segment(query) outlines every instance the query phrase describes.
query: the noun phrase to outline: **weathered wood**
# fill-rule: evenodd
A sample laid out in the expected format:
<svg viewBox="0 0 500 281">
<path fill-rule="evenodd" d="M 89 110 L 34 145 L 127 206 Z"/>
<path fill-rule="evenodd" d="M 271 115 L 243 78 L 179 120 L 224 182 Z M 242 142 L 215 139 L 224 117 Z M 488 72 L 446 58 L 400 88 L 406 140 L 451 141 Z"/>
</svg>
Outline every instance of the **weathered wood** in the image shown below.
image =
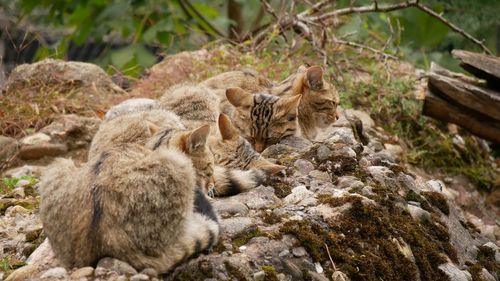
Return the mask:
<svg viewBox="0 0 500 281">
<path fill-rule="evenodd" d="M 475 77 L 464 75 L 466 74 L 454 72 L 444 68 L 436 63 L 435 62 L 431 62 L 430 72 L 452 78 L 455 78 L 463 81 L 464 82 L 479 86 L 486 86 L 486 81 Z"/>
<path fill-rule="evenodd" d="M 459 105 L 455 104 L 436 95 L 428 91 L 424 103 L 423 110 L 423 114 L 427 116 L 447 122 L 453 123 L 458 125 L 476 135 L 484 139 L 500 144 L 500 122 L 483 114 Z"/>
<path fill-rule="evenodd" d="M 500 91 L 500 58 L 488 55 L 474 53 L 462 50 L 453 50 L 452 53 L 453 56 L 461 61 L 460 66 L 475 76 L 486 80 L 489 88 L 495 89 Z"/>
<path fill-rule="evenodd" d="M 493 91 L 487 88 L 467 83 L 458 76 L 458 78 L 453 78 L 437 74 L 431 67 L 431 71 L 428 76 L 429 77 L 429 81 L 428 85 L 430 90 L 435 94 L 441 97 L 449 99 L 453 102 L 461 105 L 466 108 L 474 110 L 490 117 L 496 120 L 500 121 L 500 94 Z M 447 71 L 450 72 L 444 74 L 452 74 L 452 72 Z"/>
</svg>

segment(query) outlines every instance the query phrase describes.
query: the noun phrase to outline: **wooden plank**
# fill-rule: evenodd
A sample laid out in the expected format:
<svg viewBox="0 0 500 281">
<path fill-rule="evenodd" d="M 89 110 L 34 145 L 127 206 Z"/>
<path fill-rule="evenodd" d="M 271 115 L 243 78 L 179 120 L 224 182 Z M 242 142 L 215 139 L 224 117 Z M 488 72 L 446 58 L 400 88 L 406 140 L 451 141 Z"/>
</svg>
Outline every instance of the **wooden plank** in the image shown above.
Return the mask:
<svg viewBox="0 0 500 281">
<path fill-rule="evenodd" d="M 500 58 L 488 55 L 470 52 L 462 50 L 453 50 L 452 53 L 453 56 L 461 61 L 460 66 L 475 76 L 486 80 L 490 88 L 500 91 Z"/>
<path fill-rule="evenodd" d="M 431 91 L 437 95 L 448 99 L 467 108 L 474 110 L 499 121 L 500 121 L 500 94 L 486 88 L 470 84 L 465 82 L 460 79 L 448 77 L 431 72 L 429 75 L 429 81 L 428 86 Z"/>
<path fill-rule="evenodd" d="M 455 124 L 484 139 L 500 144 L 500 122 L 480 113 L 450 102 L 437 96 L 430 91 L 428 91 L 424 102 L 423 110 L 423 114 L 436 119 Z"/>
</svg>

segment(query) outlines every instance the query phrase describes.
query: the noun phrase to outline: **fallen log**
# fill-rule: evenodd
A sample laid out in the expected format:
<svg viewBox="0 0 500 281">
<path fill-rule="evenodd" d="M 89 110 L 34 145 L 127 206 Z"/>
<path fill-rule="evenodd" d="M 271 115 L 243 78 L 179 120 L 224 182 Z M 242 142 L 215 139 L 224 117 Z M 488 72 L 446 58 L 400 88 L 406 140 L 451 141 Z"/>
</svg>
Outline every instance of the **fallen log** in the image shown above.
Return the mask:
<svg viewBox="0 0 500 281">
<path fill-rule="evenodd" d="M 423 108 L 423 114 L 433 118 L 456 124 L 476 135 L 484 139 L 500 144 L 500 122 L 488 116 L 470 109 L 466 107 L 455 104 L 436 95 L 429 91 L 427 91 Z"/>
<path fill-rule="evenodd" d="M 452 56 L 460 60 L 460 66 L 470 73 L 477 77 L 487 80 L 488 87 L 496 90 L 500 91 L 500 58 L 488 55 L 480 54 L 466 51 L 462 50 L 452 50 Z"/>
<path fill-rule="evenodd" d="M 484 87 L 472 84 L 471 78 L 465 80 L 449 71 L 445 73 L 433 64 L 434 68 L 431 65 L 431 70 L 428 76 L 429 80 L 428 85 L 431 92 L 441 97 L 446 98 L 450 101 L 488 116 L 493 119 L 500 121 L 500 94 L 494 91 Z M 441 74 L 449 74 L 448 76 L 443 75 Z M 442 73 L 437 75 L 437 72 Z M 449 76 L 453 75 L 455 78 Z"/>
</svg>

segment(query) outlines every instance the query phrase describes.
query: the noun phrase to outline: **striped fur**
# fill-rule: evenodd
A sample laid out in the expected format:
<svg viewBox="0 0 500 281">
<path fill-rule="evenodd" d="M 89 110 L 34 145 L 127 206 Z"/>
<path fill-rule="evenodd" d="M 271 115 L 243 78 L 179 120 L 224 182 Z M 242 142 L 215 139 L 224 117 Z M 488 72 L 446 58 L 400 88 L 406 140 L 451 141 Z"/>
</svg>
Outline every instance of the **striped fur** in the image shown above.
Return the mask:
<svg viewBox="0 0 500 281">
<path fill-rule="evenodd" d="M 234 122 L 235 127 L 240 131 L 241 135 L 249 141 L 257 152 L 263 151 L 267 146 L 278 143 L 280 140 L 289 136 L 296 135 L 299 131 L 297 120 L 297 110 L 301 96 L 297 95 L 292 97 L 278 97 L 266 94 L 252 94 L 240 88 L 229 88 L 226 92 L 226 96 L 227 100 L 232 106 L 228 114 Z"/>
<path fill-rule="evenodd" d="M 174 113 L 164 110 L 151 110 L 149 111 L 143 111 L 122 115 L 102 124 L 94 137 L 89 150 L 89 160 L 102 152 L 102 151 L 120 144 L 133 143 L 144 145 L 154 150 L 161 146 L 179 150 L 186 154 L 192 161 L 197 175 L 197 185 L 208 190 L 213 188 L 214 183 L 213 176 L 213 156 L 207 146 L 209 131 L 209 126 L 203 126 L 187 130 L 181 122 L 180 118 Z"/>
<path fill-rule="evenodd" d="M 240 136 L 227 116 L 218 113 L 219 98 L 208 88 L 204 86 L 185 84 L 168 90 L 160 99 L 160 106 L 165 109 L 170 110 L 179 115 L 184 125 L 189 128 L 203 124 L 208 124 L 213 128 L 209 142 L 209 147 L 214 156 L 216 165 L 223 166 L 227 169 L 234 170 L 234 172 L 220 173 L 214 173 L 215 187 L 215 195 L 227 195 L 222 191 L 231 189 L 223 185 L 233 182 L 249 184 L 238 189 L 241 191 L 248 190 L 260 184 L 261 181 L 260 176 L 255 176 L 255 180 L 249 180 L 247 179 L 252 173 L 245 174 L 238 170 L 245 169 L 258 168 L 263 170 L 268 174 L 272 174 L 285 168 L 281 166 L 273 164 L 266 160 L 257 153 L 245 139 Z M 236 178 L 242 175 L 242 179 Z M 224 167 L 219 167 L 220 171 Z"/>
<path fill-rule="evenodd" d="M 269 89 L 269 93 L 277 96 L 286 97 L 291 97 L 297 95 L 302 95 L 300 104 L 298 108 L 298 115 L 299 123 L 302 135 L 308 139 L 313 140 L 317 133 L 317 129 L 324 128 L 335 122 L 338 118 L 337 107 L 340 101 L 338 93 L 334 85 L 324 80 L 323 69 L 319 66 L 315 66 L 309 67 L 301 66 L 296 73 L 290 76 L 283 81 L 275 85 Z"/>
<path fill-rule="evenodd" d="M 101 257 L 113 257 L 127 262 L 137 269 L 152 268 L 161 273 L 168 271 L 180 263 L 207 250 L 217 242 L 219 228 L 217 216 L 204 194 L 195 186 L 195 174 L 191 160 L 180 152 L 162 147 L 154 151 L 137 144 L 125 144 L 105 150 L 80 168 L 76 168 L 71 160 L 59 160 L 46 171 L 40 184 L 41 203 L 40 212 L 45 231 L 57 257 L 67 268 L 90 266 L 94 266 Z"/>
<path fill-rule="evenodd" d="M 222 166 L 216 166 L 214 170 L 214 175 L 216 179 L 215 185 L 214 196 L 230 196 L 235 195 L 248 190 L 251 188 L 261 185 L 265 181 L 266 177 L 265 173 L 260 169 L 241 170 L 237 169 L 228 169 Z"/>
<path fill-rule="evenodd" d="M 270 80 L 261 75 L 256 71 L 252 69 L 245 69 L 243 70 L 231 71 L 219 74 L 208 79 L 202 82 L 201 85 L 208 87 L 212 89 L 226 89 L 230 87 L 238 87 L 250 92 L 259 92 L 264 91 L 269 88 L 272 84 Z"/>
</svg>

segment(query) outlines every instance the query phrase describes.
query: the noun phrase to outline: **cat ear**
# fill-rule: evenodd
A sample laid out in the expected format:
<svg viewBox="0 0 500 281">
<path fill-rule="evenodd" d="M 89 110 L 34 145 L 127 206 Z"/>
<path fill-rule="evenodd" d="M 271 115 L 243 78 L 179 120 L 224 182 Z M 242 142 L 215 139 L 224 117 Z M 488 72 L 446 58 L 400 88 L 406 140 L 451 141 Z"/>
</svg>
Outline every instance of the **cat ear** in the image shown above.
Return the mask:
<svg viewBox="0 0 500 281">
<path fill-rule="evenodd" d="M 148 133 L 150 137 L 155 135 L 160 129 L 160 127 L 155 124 L 154 123 L 150 121 L 146 121 L 146 128 Z"/>
<path fill-rule="evenodd" d="M 228 116 L 223 113 L 220 113 L 218 120 L 218 124 L 220 133 L 222 137 L 222 140 L 229 140 L 234 138 L 238 136 L 239 135 L 237 130 L 233 125 Z"/>
<path fill-rule="evenodd" d="M 190 153 L 202 150 L 206 145 L 207 141 L 210 131 L 210 125 L 204 125 L 192 131 L 189 135 L 187 139 L 186 146 L 187 152 Z"/>
<path fill-rule="evenodd" d="M 282 105 L 285 111 L 288 112 L 289 112 L 298 108 L 302 95 L 294 95 L 294 96 L 286 98 L 282 98 Z"/>
<path fill-rule="evenodd" d="M 323 70 L 321 66 L 313 66 L 309 68 L 308 67 L 305 77 L 306 84 L 310 89 L 315 90 L 317 91 L 322 89 L 323 87 Z"/>
<path fill-rule="evenodd" d="M 253 99 L 252 94 L 249 93 L 242 89 L 238 87 L 231 87 L 233 88 L 228 88 L 226 91 L 226 96 L 228 100 L 233 106 L 238 107 L 251 106 L 253 101 Z"/>
</svg>

